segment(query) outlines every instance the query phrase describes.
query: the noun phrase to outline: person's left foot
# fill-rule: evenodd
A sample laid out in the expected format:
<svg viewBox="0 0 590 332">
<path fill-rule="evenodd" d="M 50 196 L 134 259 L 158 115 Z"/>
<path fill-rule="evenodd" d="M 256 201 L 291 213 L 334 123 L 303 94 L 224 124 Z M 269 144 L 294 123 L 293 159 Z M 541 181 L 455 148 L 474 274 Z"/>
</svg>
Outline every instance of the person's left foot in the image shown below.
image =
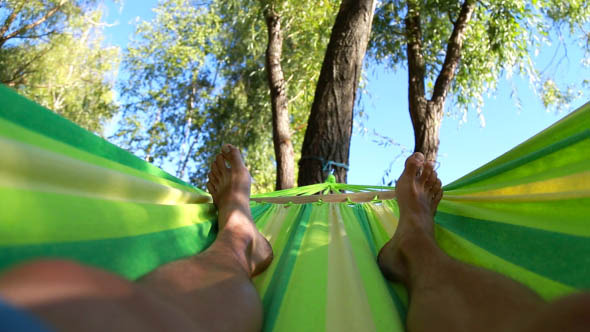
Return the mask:
<svg viewBox="0 0 590 332">
<path fill-rule="evenodd" d="M 393 238 L 385 244 L 378 254 L 378 264 L 385 277 L 393 281 L 400 281 L 406 284 L 410 280 L 409 269 L 410 255 L 428 245 L 434 245 L 434 216 L 439 203 L 443 195 L 442 184 L 435 171 L 433 162 L 426 162 L 422 153 L 416 152 L 406 160 L 404 171 L 397 182 L 395 190 L 400 213 L 398 225 Z"/>
<path fill-rule="evenodd" d="M 232 235 L 247 243 L 243 264 L 250 276 L 254 276 L 264 271 L 272 261 L 273 257 L 272 248 L 264 236 L 259 232 L 254 224 L 249 205 L 251 180 L 250 175 L 241 157 L 239 150 L 231 145 L 227 144 L 222 147 L 222 153 L 216 156 L 216 161 L 212 164 L 207 187 L 213 198 L 214 203 L 218 209 L 218 218 L 219 232 L 230 231 Z"/>
</svg>

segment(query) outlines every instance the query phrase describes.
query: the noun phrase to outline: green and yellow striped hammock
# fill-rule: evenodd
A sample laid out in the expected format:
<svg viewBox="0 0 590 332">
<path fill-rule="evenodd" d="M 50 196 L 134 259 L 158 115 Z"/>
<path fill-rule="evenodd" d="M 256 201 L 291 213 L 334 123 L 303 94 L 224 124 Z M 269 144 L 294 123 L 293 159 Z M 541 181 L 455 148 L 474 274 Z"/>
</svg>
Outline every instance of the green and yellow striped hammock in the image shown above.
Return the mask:
<svg viewBox="0 0 590 332">
<path fill-rule="evenodd" d="M 0 85 L 0 268 L 4 269 L 20 261 L 43 257 L 69 258 L 108 270 L 134 280 L 162 264 L 203 251 L 216 238 L 215 211 L 208 195 Z M 436 238 L 442 249 L 457 259 L 496 271 L 526 284 L 545 298 L 549 299 L 590 287 L 590 103 L 554 125 L 486 165 L 447 186 L 436 217 Z M 397 224 L 397 207 L 390 188 L 346 185 L 330 182 L 253 197 L 252 211 L 257 226 L 272 244 L 276 256 L 269 269 L 254 280 L 265 309 L 264 331 L 403 331 L 407 302 L 405 290 L 401 285 L 387 282 L 380 273 L 375 258 L 380 247 L 392 236 Z M 307 197 L 318 192 L 356 193 L 348 194 Z M 364 203 L 354 203 L 360 197 L 371 198 Z"/>
</svg>

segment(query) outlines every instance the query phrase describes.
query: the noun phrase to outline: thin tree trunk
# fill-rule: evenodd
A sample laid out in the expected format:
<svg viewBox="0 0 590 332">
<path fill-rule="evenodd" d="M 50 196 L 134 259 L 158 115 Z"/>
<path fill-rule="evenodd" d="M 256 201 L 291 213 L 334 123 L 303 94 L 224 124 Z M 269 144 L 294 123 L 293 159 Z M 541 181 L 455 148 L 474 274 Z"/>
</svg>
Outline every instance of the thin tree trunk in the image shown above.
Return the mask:
<svg viewBox="0 0 590 332">
<path fill-rule="evenodd" d="M 405 20 L 406 28 L 409 85 L 409 110 L 414 130 L 415 142 L 415 152 L 422 152 L 427 160 L 436 160 L 439 146 L 439 132 L 443 114 L 446 97 L 459 65 L 464 34 L 468 23 L 475 8 L 476 4 L 474 0 L 465 0 L 458 17 L 454 23 L 454 27 L 448 42 L 445 59 L 435 83 L 431 100 L 426 99 L 424 86 L 425 80 L 425 66 L 422 51 L 422 38 L 419 2 L 415 0 L 409 0 L 408 5 L 408 13 Z"/>
<path fill-rule="evenodd" d="M 294 186 L 294 152 L 291 139 L 290 123 L 287 105 L 286 89 L 284 77 L 280 62 L 281 58 L 283 38 L 281 29 L 280 16 L 271 9 L 267 9 L 265 13 L 268 32 L 268 44 L 266 52 L 266 68 L 271 97 L 272 113 L 273 139 L 277 168 L 276 179 L 276 190 L 291 188 Z"/>
<path fill-rule="evenodd" d="M 415 147 L 414 151 L 421 152 L 425 155 L 426 160 L 436 160 L 439 146 L 439 132 L 442 121 L 444 100 L 442 103 L 436 103 L 431 101 L 427 101 L 424 103 L 419 103 L 417 107 L 411 108 L 415 112 L 410 112 L 415 136 Z"/>
<path fill-rule="evenodd" d="M 349 153 L 353 121 L 353 110 L 357 89 L 361 74 L 362 64 L 370 34 L 375 6 L 375 0 L 343 0 L 334 24 L 317 85 L 314 99 L 302 148 L 302 157 L 299 163 L 299 170 L 298 185 L 302 186 L 325 181 L 329 173 L 323 167 L 333 168 L 337 181 L 345 184 L 347 177 L 347 168 L 339 166 L 330 166 L 329 161 L 348 166 L 349 160 Z"/>
</svg>

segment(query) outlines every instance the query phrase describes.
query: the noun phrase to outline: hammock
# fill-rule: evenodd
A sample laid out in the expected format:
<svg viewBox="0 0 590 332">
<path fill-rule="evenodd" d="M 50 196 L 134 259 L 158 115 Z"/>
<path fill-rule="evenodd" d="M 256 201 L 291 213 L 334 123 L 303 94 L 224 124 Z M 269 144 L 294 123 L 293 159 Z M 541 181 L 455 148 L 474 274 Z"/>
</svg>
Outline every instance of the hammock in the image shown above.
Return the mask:
<svg viewBox="0 0 590 332">
<path fill-rule="evenodd" d="M 68 258 L 108 270 L 133 280 L 168 262 L 200 252 L 214 240 L 216 233 L 216 213 L 208 195 L 17 94 L 4 86 L 0 88 L 0 270 L 25 260 L 42 257 Z M 435 220 L 436 239 L 444 250 L 457 259 L 496 271 L 519 281 L 549 299 L 590 287 L 590 103 L 554 125 L 486 165 L 447 186 Z M 310 186 L 254 196 L 251 205 L 256 224 L 272 245 L 276 257 L 268 270 L 253 281 L 261 296 L 265 314 L 264 331 L 403 331 L 408 297 L 403 286 L 385 281 L 376 264 L 377 251 L 394 233 L 397 223 L 398 209 L 390 187 L 358 186 L 328 182 Z M 313 196 L 317 192 L 336 195 Z"/>
</svg>

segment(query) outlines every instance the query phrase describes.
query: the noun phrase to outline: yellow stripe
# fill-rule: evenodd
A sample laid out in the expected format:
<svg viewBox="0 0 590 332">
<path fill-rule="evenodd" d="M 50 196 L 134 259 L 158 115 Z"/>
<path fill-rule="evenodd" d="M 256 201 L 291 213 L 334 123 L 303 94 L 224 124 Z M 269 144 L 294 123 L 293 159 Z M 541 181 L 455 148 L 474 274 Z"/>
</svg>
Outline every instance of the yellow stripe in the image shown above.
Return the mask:
<svg viewBox="0 0 590 332">
<path fill-rule="evenodd" d="M 339 204 L 341 216 L 340 219 L 346 229 L 356 264 L 356 267 L 362 281 L 369 303 L 374 323 L 377 331 L 399 332 L 404 331 L 403 317 L 400 317 L 396 306 L 387 288 L 387 282 L 383 276 L 377 264 L 375 255 L 372 251 L 369 241 L 374 240 L 366 237 L 362 227 L 353 210 L 346 204 Z"/>
<path fill-rule="evenodd" d="M 259 231 L 265 236 L 271 245 L 273 251 L 274 257 L 273 261 L 266 271 L 252 280 L 261 297 L 264 296 L 275 272 L 279 258 L 282 254 L 286 244 L 286 240 L 289 236 L 293 229 L 294 220 L 298 215 L 301 205 L 295 205 L 288 207 L 284 205 L 273 205 L 261 218 L 269 218 L 264 228 Z"/>
<path fill-rule="evenodd" d="M 210 197 L 193 192 L 182 190 L 106 168 L 98 166 L 33 146 L 4 138 L 0 138 L 0 149 L 3 153 L 3 158 L 0 158 L 0 186 L 88 197 L 146 203 L 165 204 L 205 203 L 210 202 Z"/>
<path fill-rule="evenodd" d="M 374 214 L 377 220 L 379 220 L 380 225 L 385 229 L 388 238 L 384 241 L 388 241 L 394 234 L 398 224 L 398 218 L 391 209 L 384 205 L 368 204 L 369 207 Z"/>
<path fill-rule="evenodd" d="M 0 137 L 12 141 L 16 141 L 27 145 L 31 145 L 41 149 L 49 151 L 55 154 L 62 155 L 91 164 L 107 168 L 123 173 L 167 186 L 179 189 L 183 191 L 189 191 L 201 194 L 205 194 L 202 190 L 191 186 L 179 183 L 154 175 L 97 155 L 88 152 L 59 141 L 54 140 L 48 137 L 26 129 L 13 123 L 0 118 Z"/>
<path fill-rule="evenodd" d="M 590 197 L 590 171 L 580 173 L 556 178 L 497 189 L 472 193 L 468 195 L 461 195 L 445 194 L 445 199 L 450 200 L 491 200 L 514 201 L 524 201 L 545 200 Z"/>
<path fill-rule="evenodd" d="M 569 199 L 585 198 L 590 197 L 590 190 L 585 190 L 583 191 L 575 191 L 556 193 L 523 194 L 521 195 L 505 195 L 507 196 L 492 195 L 488 196 L 484 195 L 445 195 L 444 198 L 449 201 L 462 201 L 485 202 L 532 202 L 549 201 Z"/>
<path fill-rule="evenodd" d="M 282 234 L 280 232 L 284 222 L 288 209 L 281 205 L 271 205 L 270 208 L 258 219 L 268 219 L 263 229 L 258 229 L 266 238 L 273 248 L 278 237 Z"/>
<path fill-rule="evenodd" d="M 273 331 L 293 331 L 294 327 L 300 331 L 325 331 L 325 318 L 326 302 L 329 231 L 327 221 L 327 205 L 314 206 L 310 216 L 310 220 L 303 238 L 301 248 L 297 254 L 297 258 L 286 290 L 279 311 L 275 326 Z"/>
<path fill-rule="evenodd" d="M 330 239 L 328 251 L 328 275 L 326 321 L 326 332 L 355 331 L 376 331 L 366 293 L 354 257 L 349 239 L 342 221 L 342 217 L 338 208 L 334 203 L 329 205 L 329 225 Z"/>
<path fill-rule="evenodd" d="M 0 195 L 3 199 L 0 210 L 0 245 L 11 245 L 34 244 L 105 239 L 140 235 L 183 227 L 215 220 L 215 209 L 213 204 L 185 204 L 169 205 L 137 203 L 95 199 L 84 197 L 30 191 L 18 189 L 0 187 Z"/>
</svg>

